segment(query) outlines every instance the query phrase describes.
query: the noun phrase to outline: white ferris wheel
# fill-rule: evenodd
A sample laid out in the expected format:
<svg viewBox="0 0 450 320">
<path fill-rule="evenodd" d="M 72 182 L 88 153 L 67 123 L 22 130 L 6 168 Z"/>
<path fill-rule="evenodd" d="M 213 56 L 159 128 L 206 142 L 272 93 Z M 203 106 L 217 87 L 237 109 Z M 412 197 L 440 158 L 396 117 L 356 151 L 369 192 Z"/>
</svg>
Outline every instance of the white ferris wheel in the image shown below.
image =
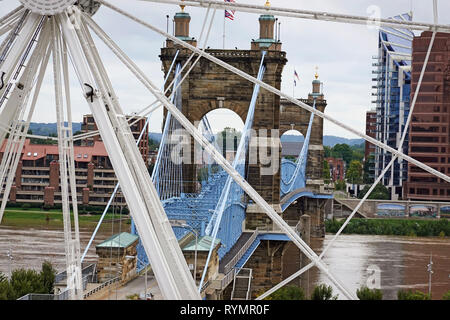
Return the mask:
<svg viewBox="0 0 450 320">
<path fill-rule="evenodd" d="M 109 156 L 162 294 L 165 299 L 200 299 L 199 291 L 192 277 L 155 188 L 148 173 L 108 75 L 107 70 L 93 40 L 94 33 L 154 96 L 158 106 L 164 106 L 192 136 L 293 242 L 312 262 L 258 298 L 262 299 L 312 267 L 317 267 L 350 299 L 357 299 L 330 271 L 328 266 L 322 261 L 324 255 L 395 160 L 401 158 L 450 183 L 450 177 L 402 153 L 400 148 L 396 150 L 327 115 L 205 52 L 204 48 L 195 47 L 113 5 L 106 0 L 17 0 L 17 8 L 0 18 L 0 36 L 7 35 L 0 45 L 0 144 L 9 136 L 5 153 L 0 166 L 0 182 L 5 186 L 0 212 L 0 223 L 14 176 L 9 172 L 15 172 L 41 88 L 46 70 L 51 68 L 53 75 L 56 113 L 58 128 L 58 142 L 67 273 L 67 285 L 72 299 L 82 299 L 80 246 L 73 144 L 71 95 L 82 94 L 90 108 Z M 112 39 L 95 21 L 93 16 L 100 6 L 107 7 L 112 14 L 119 14 L 191 51 L 193 55 L 207 59 L 272 93 L 285 99 L 393 154 L 393 159 L 319 257 L 228 162 L 202 134 L 177 108 L 142 70 Z M 154 3 L 190 6 L 205 8 L 205 21 L 212 11 L 229 9 L 259 14 L 270 14 L 301 19 L 311 19 L 363 25 L 373 22 L 370 18 L 324 12 L 316 12 L 299 9 L 209 0 L 139 0 L 147 2 L 150 7 Z M 433 35 L 419 82 L 419 89 L 436 32 L 450 32 L 450 26 L 437 24 L 437 0 L 433 0 L 435 23 L 425 23 L 380 19 L 375 22 L 381 26 L 398 27 L 422 31 L 432 31 Z M 81 91 L 72 93 L 69 84 L 69 67 L 70 63 L 75 71 Z M 148 115 L 156 106 L 142 110 L 139 115 Z M 72 204 L 75 225 L 71 225 L 70 201 Z M 418 94 L 417 89 L 411 106 L 410 117 Z M 205 23 L 201 33 L 209 32 Z"/>
</svg>

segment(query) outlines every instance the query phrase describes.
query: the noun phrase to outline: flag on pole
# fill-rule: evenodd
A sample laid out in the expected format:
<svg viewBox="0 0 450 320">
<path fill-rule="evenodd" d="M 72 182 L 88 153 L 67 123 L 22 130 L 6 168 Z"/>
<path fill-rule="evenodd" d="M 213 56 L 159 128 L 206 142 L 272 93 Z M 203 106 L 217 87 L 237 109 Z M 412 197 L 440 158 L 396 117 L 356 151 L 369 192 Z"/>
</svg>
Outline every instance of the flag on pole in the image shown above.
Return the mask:
<svg viewBox="0 0 450 320">
<path fill-rule="evenodd" d="M 296 87 L 296 83 L 297 83 L 295 78 L 297 78 L 298 81 L 300 81 L 299 77 L 295 69 L 294 70 L 294 84 Z"/>
<path fill-rule="evenodd" d="M 225 18 L 227 18 L 231 20 L 235 20 L 234 19 L 235 10 L 225 10 Z M 235 2 L 235 0 L 223 0 L 226 2 Z"/>
</svg>

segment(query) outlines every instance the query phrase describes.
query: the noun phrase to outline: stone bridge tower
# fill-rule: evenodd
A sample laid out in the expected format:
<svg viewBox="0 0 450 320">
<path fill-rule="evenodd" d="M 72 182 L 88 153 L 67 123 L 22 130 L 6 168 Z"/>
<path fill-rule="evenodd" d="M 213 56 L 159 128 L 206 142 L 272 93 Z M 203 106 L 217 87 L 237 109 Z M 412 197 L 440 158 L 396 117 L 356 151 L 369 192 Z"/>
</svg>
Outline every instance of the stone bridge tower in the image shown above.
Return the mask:
<svg viewBox="0 0 450 320">
<path fill-rule="evenodd" d="M 278 96 L 261 88 L 256 102 L 253 129 L 256 136 L 251 139 L 258 142 L 256 146 L 251 143 L 249 151 L 257 161 L 248 163 L 247 179 L 256 191 L 283 217 L 300 221 L 300 216 L 307 213 L 311 216 L 311 221 L 317 224 L 318 230 L 323 222 L 323 216 L 318 208 L 320 206 L 316 201 L 301 200 L 283 213 L 281 208 L 280 189 L 281 149 L 280 136 L 285 132 L 295 128 L 306 136 L 310 113 L 285 101 L 281 101 Z M 202 57 L 182 84 L 182 113 L 194 124 L 198 124 L 207 113 L 215 109 L 226 108 L 236 112 L 245 123 L 254 85 L 250 82 Z M 264 61 L 266 71 L 262 81 L 280 90 L 283 68 L 287 62 L 286 53 L 281 50 L 281 43 L 274 35 L 275 18 L 271 15 L 259 16 L 260 34 L 258 39 L 252 40 L 250 50 L 206 49 L 206 52 L 255 77 L 257 76 L 263 50 L 267 52 Z M 291 253 L 297 257 L 290 266 L 298 270 L 300 254 L 286 236 L 281 241 L 278 233 L 275 238 L 264 238 L 245 266 L 254 270 L 252 283 L 255 292 L 272 287 L 291 274 L 286 272 L 286 257 L 290 258 Z M 323 187 L 322 173 L 323 163 L 323 148 L 322 144 L 323 120 L 316 116 L 313 125 L 308 160 L 308 176 L 307 187 L 319 193 Z M 253 233 L 256 229 L 276 232 L 272 221 L 257 205 L 249 203 L 246 210 L 245 233 Z M 176 44 L 168 39 L 160 57 L 166 75 L 178 49 L 177 61 L 183 66 L 191 55 L 190 51 Z M 175 14 L 175 36 L 195 46 L 198 42 L 189 35 L 189 24 L 191 19 L 188 13 L 183 11 Z M 197 176 L 197 164 L 183 164 L 184 193 L 194 193 L 198 191 Z M 312 106 L 313 98 L 317 98 L 317 108 L 323 112 L 326 105 L 321 89 L 321 82 L 317 78 L 313 83 L 312 93 L 302 101 Z M 222 288 L 218 296 L 229 297 L 230 291 L 229 285 L 226 290 Z M 187 65 L 184 71 L 189 70 L 196 56 Z M 191 159 L 194 159 L 194 142 L 191 141 L 192 150 Z M 168 78 L 167 85 L 173 80 L 173 72 Z M 276 160 L 272 161 L 267 162 L 268 158 Z"/>
<path fill-rule="evenodd" d="M 246 118 L 252 95 L 254 84 L 202 57 L 182 84 L 182 113 L 194 124 L 199 123 L 204 116 L 210 111 L 221 108 L 227 108 L 237 113 L 245 124 Z M 276 145 L 275 149 L 278 154 L 273 157 L 278 162 L 274 164 L 264 164 L 259 158 L 254 164 L 249 164 L 247 180 L 264 198 L 270 204 L 278 205 L 280 200 L 280 181 L 279 164 L 281 153 L 278 131 L 280 124 L 280 97 L 261 88 L 256 104 L 253 127 L 258 135 L 258 146 L 250 151 L 271 156 L 271 146 Z M 251 42 L 251 50 L 236 50 L 206 49 L 206 52 L 255 77 L 258 73 L 263 51 L 267 52 L 264 61 L 266 69 L 263 81 L 268 84 L 280 89 L 283 68 L 287 61 L 285 52 L 281 51 L 281 43 L 274 40 L 274 17 L 270 15 L 263 15 L 259 18 L 260 26 L 260 38 Z M 177 61 L 183 65 L 191 55 L 190 51 L 177 45 L 172 40 L 167 40 L 165 47 L 161 49 L 160 58 L 162 62 L 164 71 L 167 74 L 177 50 L 179 50 Z M 197 44 L 196 40 L 188 35 L 190 18 L 189 14 L 183 11 L 175 15 L 175 36 L 193 45 Z M 185 164 L 183 168 L 184 192 L 191 193 L 198 191 L 196 182 L 197 170 L 195 164 Z M 274 165 L 275 171 L 267 175 L 270 165 Z M 188 63 L 184 71 L 188 70 L 195 58 Z M 173 77 L 173 72 L 166 83 L 169 84 Z M 194 148 L 190 159 L 194 159 Z"/>
</svg>

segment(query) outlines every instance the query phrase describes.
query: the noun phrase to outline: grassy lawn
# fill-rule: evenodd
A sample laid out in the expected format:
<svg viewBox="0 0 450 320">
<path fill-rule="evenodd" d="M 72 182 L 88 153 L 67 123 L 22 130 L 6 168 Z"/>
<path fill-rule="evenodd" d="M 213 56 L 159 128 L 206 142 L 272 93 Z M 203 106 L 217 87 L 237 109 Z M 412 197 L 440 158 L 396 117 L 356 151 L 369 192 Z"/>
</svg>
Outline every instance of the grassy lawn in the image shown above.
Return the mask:
<svg viewBox="0 0 450 320">
<path fill-rule="evenodd" d="M 3 226 L 24 227 L 63 228 L 63 218 L 62 211 L 57 209 L 46 211 L 35 208 L 26 209 L 16 208 L 6 208 L 1 225 Z M 89 215 L 83 215 L 79 214 L 79 224 L 80 228 L 85 228 L 90 229 L 95 227 L 101 216 L 101 214 Z M 103 221 L 101 229 L 111 223 L 113 218 L 116 224 L 120 218 L 118 214 L 107 213 Z M 128 215 L 124 216 L 123 225 L 129 225 L 130 220 Z M 73 215 L 71 221 L 73 222 Z"/>
</svg>

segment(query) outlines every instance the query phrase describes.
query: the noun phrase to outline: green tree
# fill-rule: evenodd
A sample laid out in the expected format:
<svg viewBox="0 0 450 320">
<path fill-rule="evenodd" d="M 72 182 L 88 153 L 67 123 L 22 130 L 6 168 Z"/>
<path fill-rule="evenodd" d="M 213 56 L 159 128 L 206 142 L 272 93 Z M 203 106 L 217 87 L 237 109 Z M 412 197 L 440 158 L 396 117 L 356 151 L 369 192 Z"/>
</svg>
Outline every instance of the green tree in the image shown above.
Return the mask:
<svg viewBox="0 0 450 320">
<path fill-rule="evenodd" d="M 335 182 L 335 190 L 340 191 L 345 191 L 346 189 L 346 184 L 344 180 L 339 180 Z"/>
<path fill-rule="evenodd" d="M 286 286 L 276 291 L 266 298 L 265 300 L 306 300 L 306 296 L 303 289 L 299 287 L 295 286 Z"/>
<path fill-rule="evenodd" d="M 8 280 L 5 274 L 1 272 L 0 273 L 0 282 L 3 282 Z"/>
<path fill-rule="evenodd" d="M 362 165 L 360 161 L 356 160 L 352 160 L 346 173 L 346 178 L 348 183 L 357 184 L 363 183 L 362 182 Z"/>
<path fill-rule="evenodd" d="M 54 289 L 54 283 L 56 274 L 56 270 L 55 270 L 50 262 L 46 261 L 42 264 L 42 268 L 40 273 L 40 277 L 42 284 L 44 292 L 45 293 L 53 293 Z"/>
<path fill-rule="evenodd" d="M 351 162 L 353 154 L 353 151 L 349 145 L 345 144 L 336 144 L 332 149 L 331 156 L 335 158 L 341 158 L 345 161 L 348 166 L 350 162 Z"/>
<path fill-rule="evenodd" d="M 443 295 L 442 299 L 445 300 L 450 300 L 450 290 L 448 291 Z"/>
<path fill-rule="evenodd" d="M 315 288 L 311 296 L 311 300 L 337 300 L 338 296 L 338 295 L 333 296 L 333 290 L 331 286 L 328 286 L 324 284 L 319 285 L 315 287 Z"/>
<path fill-rule="evenodd" d="M 374 178 L 370 176 L 370 173 L 374 166 L 374 157 L 372 154 L 369 158 L 364 161 L 363 174 L 363 183 L 366 184 L 370 184 L 374 182 Z"/>
<path fill-rule="evenodd" d="M 383 184 L 379 183 L 377 185 L 369 196 L 368 199 L 377 200 L 388 200 L 390 199 L 390 195 L 389 191 Z M 360 192 L 358 195 L 358 198 L 362 199 L 368 191 L 369 190 L 371 186 L 367 185 Z"/>
<path fill-rule="evenodd" d="M 0 275 L 1 278 L 0 283 L 0 300 L 15 300 L 27 294 L 31 293 L 52 294 L 53 292 L 53 287 L 56 271 L 52 266 L 50 262 L 45 262 L 42 264 L 41 273 L 34 270 L 20 269 L 15 270 L 12 272 L 11 279 L 8 280 L 4 275 Z"/>
<path fill-rule="evenodd" d="M 402 290 L 398 291 L 397 296 L 398 296 L 398 300 L 431 300 L 431 295 L 429 294 L 427 294 L 418 290 L 414 291 L 410 289 L 408 290 Z"/>
<path fill-rule="evenodd" d="M 14 300 L 14 292 L 8 280 L 5 281 L 0 281 L 0 300 Z"/>
<path fill-rule="evenodd" d="M 14 292 L 14 300 L 15 300 L 27 294 L 32 293 L 45 293 L 43 285 L 41 281 L 39 273 L 34 270 L 18 269 L 13 271 L 11 276 L 10 283 L 11 287 Z"/>
<path fill-rule="evenodd" d="M 357 297 L 361 300 L 382 300 L 383 295 L 381 290 L 379 289 L 369 289 L 368 287 L 364 286 L 357 290 Z"/>
<path fill-rule="evenodd" d="M 325 159 L 323 162 L 323 178 L 325 183 L 328 184 L 329 184 L 331 180 L 330 169 L 328 162 Z"/>
</svg>

